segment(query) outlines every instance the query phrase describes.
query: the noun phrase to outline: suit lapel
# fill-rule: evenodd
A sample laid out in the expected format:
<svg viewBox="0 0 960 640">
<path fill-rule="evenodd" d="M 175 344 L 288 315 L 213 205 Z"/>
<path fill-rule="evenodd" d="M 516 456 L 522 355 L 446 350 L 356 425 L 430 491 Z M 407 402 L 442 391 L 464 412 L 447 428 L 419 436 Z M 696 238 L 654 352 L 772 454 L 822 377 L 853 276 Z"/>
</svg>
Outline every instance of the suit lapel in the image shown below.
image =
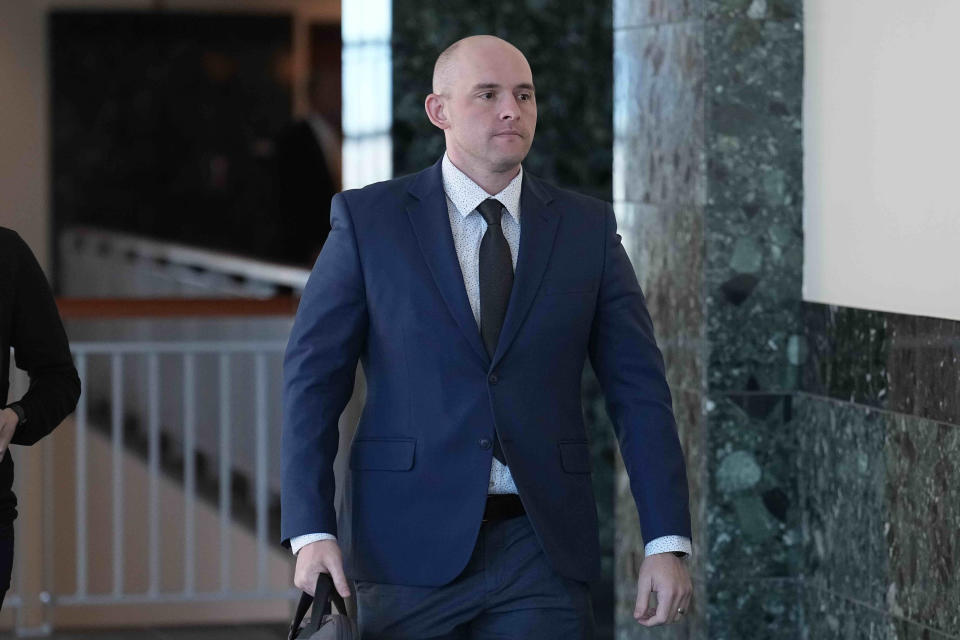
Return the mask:
<svg viewBox="0 0 960 640">
<path fill-rule="evenodd" d="M 525 172 L 522 181 L 520 220 L 521 224 L 520 243 L 513 287 L 502 329 L 491 365 L 495 367 L 511 345 L 531 306 L 549 261 L 559 220 L 556 212 L 551 212 L 547 206 L 552 199 L 547 192 L 537 180 Z"/>
<path fill-rule="evenodd" d="M 451 314 L 470 345 L 481 359 L 485 368 L 489 366 L 489 359 L 469 303 L 459 262 L 453 240 L 442 182 L 441 164 L 439 160 L 435 165 L 417 175 L 408 190 L 413 197 L 408 200 L 407 212 L 419 245 L 436 284 Z"/>
</svg>

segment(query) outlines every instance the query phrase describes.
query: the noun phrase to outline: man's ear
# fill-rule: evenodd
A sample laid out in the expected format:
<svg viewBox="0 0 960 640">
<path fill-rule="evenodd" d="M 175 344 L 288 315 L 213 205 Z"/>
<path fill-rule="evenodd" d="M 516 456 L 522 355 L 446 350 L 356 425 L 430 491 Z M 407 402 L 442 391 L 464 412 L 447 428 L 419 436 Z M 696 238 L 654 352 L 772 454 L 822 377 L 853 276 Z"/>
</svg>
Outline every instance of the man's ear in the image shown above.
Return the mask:
<svg viewBox="0 0 960 640">
<path fill-rule="evenodd" d="M 431 123 L 437 127 L 445 130 L 451 127 L 449 120 L 447 109 L 442 96 L 432 93 L 425 98 L 425 110 Z"/>
</svg>

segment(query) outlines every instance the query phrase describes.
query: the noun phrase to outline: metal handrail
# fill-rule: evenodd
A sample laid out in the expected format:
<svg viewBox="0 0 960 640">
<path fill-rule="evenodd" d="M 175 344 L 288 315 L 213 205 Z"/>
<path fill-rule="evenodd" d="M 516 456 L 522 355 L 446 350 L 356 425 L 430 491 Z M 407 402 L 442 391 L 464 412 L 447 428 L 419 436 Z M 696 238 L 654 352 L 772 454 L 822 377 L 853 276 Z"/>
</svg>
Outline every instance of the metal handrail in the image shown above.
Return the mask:
<svg viewBox="0 0 960 640">
<path fill-rule="evenodd" d="M 240 255 L 122 232 L 93 227 L 76 226 L 64 231 L 61 237 L 68 243 L 86 243 L 105 248 L 114 254 L 132 256 L 161 263 L 188 266 L 211 272 L 228 274 L 247 279 L 302 290 L 310 273 L 308 268 L 270 262 Z"/>
</svg>

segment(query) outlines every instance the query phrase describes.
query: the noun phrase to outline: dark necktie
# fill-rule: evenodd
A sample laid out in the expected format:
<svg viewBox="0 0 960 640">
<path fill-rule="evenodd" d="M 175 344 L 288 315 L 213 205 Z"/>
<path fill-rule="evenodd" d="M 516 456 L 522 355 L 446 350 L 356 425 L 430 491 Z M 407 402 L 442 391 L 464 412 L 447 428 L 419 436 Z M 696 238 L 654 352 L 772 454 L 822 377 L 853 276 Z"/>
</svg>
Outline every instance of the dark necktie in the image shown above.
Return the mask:
<svg viewBox="0 0 960 640">
<path fill-rule="evenodd" d="M 481 242 L 479 256 L 480 328 L 487 354 L 492 358 L 495 352 L 513 285 L 514 275 L 510 248 L 503 233 L 501 225 L 503 206 L 498 200 L 489 198 L 476 207 L 488 225 Z M 495 458 L 506 465 L 500 444 L 499 434 L 495 434 L 494 448 L 493 453 Z"/>
</svg>

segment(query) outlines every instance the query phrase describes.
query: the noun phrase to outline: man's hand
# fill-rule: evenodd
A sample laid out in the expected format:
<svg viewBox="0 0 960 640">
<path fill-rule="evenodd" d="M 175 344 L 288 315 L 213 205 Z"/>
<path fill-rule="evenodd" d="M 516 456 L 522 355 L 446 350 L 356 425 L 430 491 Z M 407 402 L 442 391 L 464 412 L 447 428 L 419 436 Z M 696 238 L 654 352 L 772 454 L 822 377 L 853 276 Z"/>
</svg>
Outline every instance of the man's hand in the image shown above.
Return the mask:
<svg viewBox="0 0 960 640">
<path fill-rule="evenodd" d="M 18 415 L 12 409 L 6 408 L 0 411 L 0 459 L 4 456 L 7 448 L 16 430 L 19 420 Z"/>
<path fill-rule="evenodd" d="M 689 609 L 692 593 L 692 583 L 685 562 L 671 553 L 660 553 L 646 557 L 641 564 L 638 581 L 638 591 L 634 616 L 642 626 L 651 627 L 666 623 L 677 622 Z M 651 592 L 657 592 L 657 605 L 655 613 L 650 607 Z"/>
<path fill-rule="evenodd" d="M 294 580 L 295 587 L 313 596 L 319 573 L 326 573 L 330 575 L 339 594 L 345 598 L 351 596 L 343 568 L 342 555 L 337 540 L 319 540 L 308 544 L 299 550 L 297 556 Z"/>
</svg>

